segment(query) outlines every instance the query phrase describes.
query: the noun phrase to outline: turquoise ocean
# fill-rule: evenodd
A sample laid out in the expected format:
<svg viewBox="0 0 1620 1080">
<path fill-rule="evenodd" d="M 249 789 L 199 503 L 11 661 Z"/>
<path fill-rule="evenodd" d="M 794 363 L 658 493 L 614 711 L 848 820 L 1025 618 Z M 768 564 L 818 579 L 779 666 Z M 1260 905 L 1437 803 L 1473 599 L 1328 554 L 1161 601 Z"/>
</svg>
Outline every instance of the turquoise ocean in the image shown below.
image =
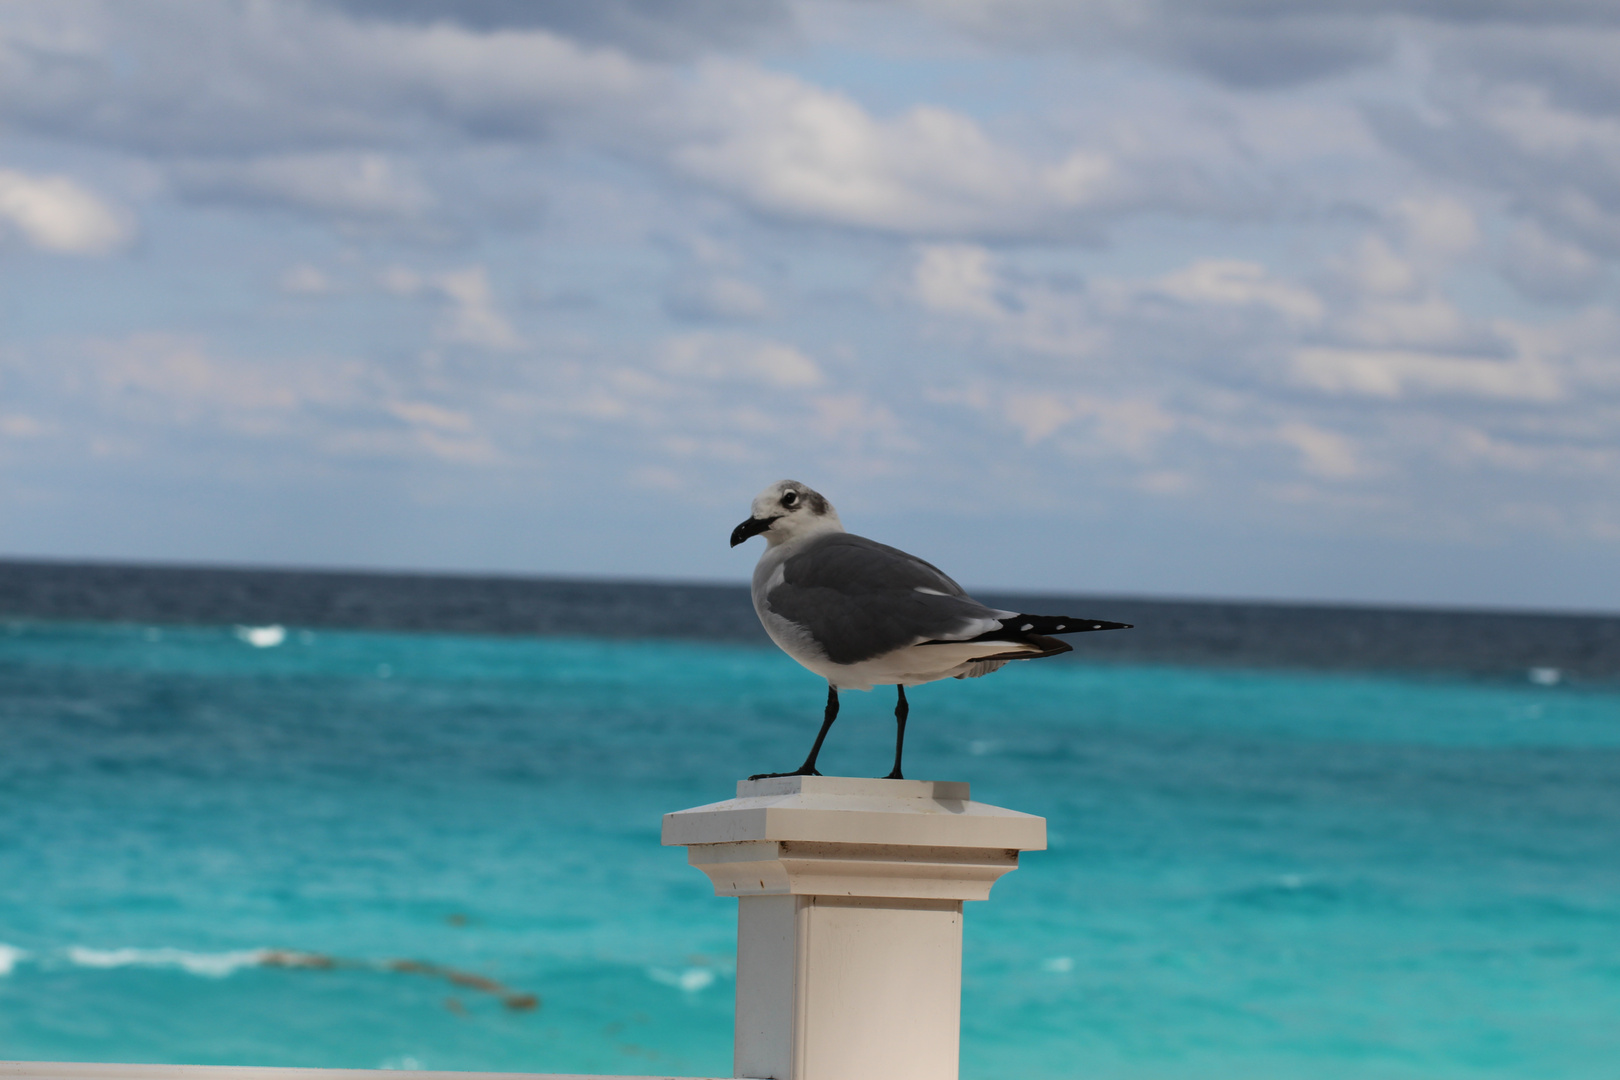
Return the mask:
<svg viewBox="0 0 1620 1080">
<path fill-rule="evenodd" d="M 745 643 L 207 627 L 20 620 L 0 624 L 0 1058 L 729 1076 L 735 906 L 658 839 L 661 813 L 730 797 L 739 777 L 796 765 L 816 730 L 824 686 L 775 650 Z M 962 1076 L 1109 1080 L 1591 1078 L 1620 1076 L 1620 689 L 1536 678 L 1285 672 L 1063 659 L 913 691 L 907 775 L 972 782 L 974 798 L 1047 816 L 1052 840 L 966 913 Z M 828 774 L 879 775 L 889 766 L 892 698 L 850 693 L 821 763 Z"/>
</svg>

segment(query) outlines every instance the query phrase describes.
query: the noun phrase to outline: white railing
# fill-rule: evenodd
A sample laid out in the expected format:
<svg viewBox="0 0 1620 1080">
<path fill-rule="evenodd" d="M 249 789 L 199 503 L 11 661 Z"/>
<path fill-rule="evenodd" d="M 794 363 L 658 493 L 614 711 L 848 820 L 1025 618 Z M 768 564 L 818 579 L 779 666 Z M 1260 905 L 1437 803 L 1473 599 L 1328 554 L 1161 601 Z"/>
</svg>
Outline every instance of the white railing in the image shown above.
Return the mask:
<svg viewBox="0 0 1620 1080">
<path fill-rule="evenodd" d="M 1019 852 L 1045 848 L 1045 819 L 970 801 L 967 783 L 815 777 L 783 777 L 739 783 L 736 799 L 664 815 L 663 844 L 688 847 L 689 861 L 709 876 L 718 895 L 739 897 L 734 1076 L 779 1080 L 957 1080 L 963 902 L 986 899 L 995 880 L 1017 867 Z M 425 1080 L 604 1080 L 572 1074 L 422 1072 L 229 1066 L 0 1062 L 0 1080 L 379 1080 L 396 1077 Z"/>
<path fill-rule="evenodd" d="M 546 1074 L 434 1071 L 400 1071 L 246 1066 L 176 1065 L 57 1062 L 0 1062 L 0 1078 L 7 1080 L 396 1080 L 562 1080 L 600 1080 L 604 1078 L 580 1074 Z M 686 1080 L 666 1077 L 614 1077 L 613 1080 Z"/>
</svg>

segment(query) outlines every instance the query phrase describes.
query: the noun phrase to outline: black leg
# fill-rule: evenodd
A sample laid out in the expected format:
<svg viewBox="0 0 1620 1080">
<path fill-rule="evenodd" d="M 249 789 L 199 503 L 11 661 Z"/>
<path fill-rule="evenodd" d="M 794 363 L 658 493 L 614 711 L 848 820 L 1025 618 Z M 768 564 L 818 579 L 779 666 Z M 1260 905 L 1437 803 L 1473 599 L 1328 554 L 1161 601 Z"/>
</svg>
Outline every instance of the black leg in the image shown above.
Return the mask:
<svg viewBox="0 0 1620 1080">
<path fill-rule="evenodd" d="M 827 735 L 839 712 L 839 700 L 836 687 L 829 684 L 829 689 L 823 724 L 805 761 L 797 771 L 797 775 L 821 775 L 816 768 L 817 758 Z"/>
<path fill-rule="evenodd" d="M 909 708 L 903 685 L 897 685 L 898 697 L 895 713 L 897 724 L 896 750 L 893 768 L 890 774 L 883 778 L 890 779 L 903 779 L 901 764 L 906 723 L 909 712 Z"/>
<path fill-rule="evenodd" d="M 805 761 L 798 769 L 787 773 L 765 774 L 755 774 L 748 779 L 755 780 L 780 776 L 807 775 L 821 775 L 816 768 L 816 762 L 824 741 L 838 714 L 839 708 L 839 701 L 836 687 L 829 684 L 829 689 L 823 724 Z"/>
</svg>

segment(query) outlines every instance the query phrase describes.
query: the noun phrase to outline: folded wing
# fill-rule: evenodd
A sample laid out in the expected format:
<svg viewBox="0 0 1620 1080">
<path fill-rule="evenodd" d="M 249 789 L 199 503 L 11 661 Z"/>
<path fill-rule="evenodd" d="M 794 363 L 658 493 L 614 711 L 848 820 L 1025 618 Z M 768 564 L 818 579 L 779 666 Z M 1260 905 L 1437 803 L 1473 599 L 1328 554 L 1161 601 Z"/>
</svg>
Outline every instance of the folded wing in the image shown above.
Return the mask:
<svg viewBox="0 0 1620 1080">
<path fill-rule="evenodd" d="M 957 583 L 932 564 L 899 550 L 853 534 L 837 533 L 819 539 L 785 561 L 763 599 L 773 613 L 805 629 L 835 664 L 856 664 L 912 646 L 975 644 L 972 660 L 1029 659 L 1070 651 L 1071 647 L 1052 635 L 1127 628 L 1127 624 L 1059 616 L 1028 615 L 989 607 L 969 597 Z"/>
<path fill-rule="evenodd" d="M 837 533 L 818 539 L 782 563 L 778 579 L 765 591 L 765 602 L 773 613 L 804 628 L 826 651 L 828 659 L 837 664 L 855 664 L 931 639 L 963 641 L 996 629 L 1010 612 L 991 609 L 966 595 L 960 586 L 936 567 L 902 551 L 852 534 Z"/>
</svg>

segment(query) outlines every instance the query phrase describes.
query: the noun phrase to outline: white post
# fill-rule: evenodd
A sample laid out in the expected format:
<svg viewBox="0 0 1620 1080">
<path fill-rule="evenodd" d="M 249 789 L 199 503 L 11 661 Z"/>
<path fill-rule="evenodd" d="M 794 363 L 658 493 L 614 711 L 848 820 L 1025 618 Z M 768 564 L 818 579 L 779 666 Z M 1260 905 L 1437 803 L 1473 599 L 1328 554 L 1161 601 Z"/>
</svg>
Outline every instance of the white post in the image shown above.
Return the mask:
<svg viewBox="0 0 1620 1080">
<path fill-rule="evenodd" d="M 718 895 L 739 896 L 734 1076 L 775 1080 L 956 1080 L 958 1067 L 963 900 L 985 900 L 995 879 L 1016 868 L 1019 851 L 1045 849 L 1045 819 L 970 801 L 967 783 L 795 776 L 740 782 L 733 800 L 664 815 L 663 844 L 688 846 L 690 862 L 710 876 Z"/>
</svg>

